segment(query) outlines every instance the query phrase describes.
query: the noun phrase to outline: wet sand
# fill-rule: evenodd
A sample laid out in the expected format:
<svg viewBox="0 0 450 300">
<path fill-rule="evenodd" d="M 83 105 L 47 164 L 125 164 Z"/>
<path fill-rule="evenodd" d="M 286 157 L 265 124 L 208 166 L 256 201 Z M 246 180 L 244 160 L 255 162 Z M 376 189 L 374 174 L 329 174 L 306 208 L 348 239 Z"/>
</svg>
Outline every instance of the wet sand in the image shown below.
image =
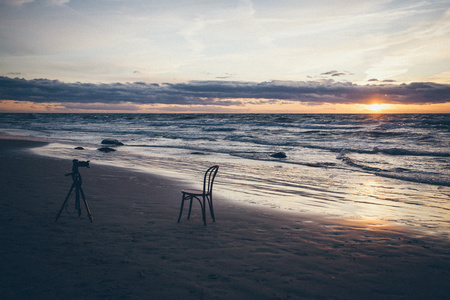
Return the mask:
<svg viewBox="0 0 450 300">
<path fill-rule="evenodd" d="M 180 191 L 187 184 L 139 172 L 89 163 L 91 168 L 79 168 L 83 178 L 83 186 L 94 220 L 90 223 L 83 206 L 81 218 L 64 210 L 56 223 L 55 218 L 72 184 L 71 176 L 63 176 L 71 171 L 72 161 L 41 157 L 28 152 L 27 148 L 42 145 L 32 141 L 0 139 L 0 217 L 1 221 L 0 272 L 0 294 L 2 299 L 450 299 L 450 243 L 445 237 L 429 236 L 400 227 L 373 220 L 354 220 L 324 219 L 314 216 L 284 213 L 274 209 L 261 209 L 256 206 L 244 206 L 217 195 L 215 199 L 216 223 L 212 222 L 208 215 L 208 226 L 203 226 L 199 206 L 195 203 L 190 221 L 184 214 L 180 223 L 176 223 L 181 199 Z"/>
</svg>

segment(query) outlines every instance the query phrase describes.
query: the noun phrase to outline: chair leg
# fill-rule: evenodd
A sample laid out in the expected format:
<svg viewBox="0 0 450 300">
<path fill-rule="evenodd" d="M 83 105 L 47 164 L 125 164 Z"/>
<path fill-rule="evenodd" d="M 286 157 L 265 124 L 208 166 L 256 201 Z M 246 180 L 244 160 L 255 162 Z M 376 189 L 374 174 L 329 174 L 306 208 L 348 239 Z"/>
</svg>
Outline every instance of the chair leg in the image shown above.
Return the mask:
<svg viewBox="0 0 450 300">
<path fill-rule="evenodd" d="M 205 198 L 206 198 L 203 194 L 203 204 L 201 205 L 202 207 L 202 216 L 205 227 L 206 225 L 206 207 Z"/>
<path fill-rule="evenodd" d="M 189 210 L 187 219 L 189 220 L 190 218 L 192 206 L 193 198 L 192 196 L 188 197 L 190 198 Z"/>
<path fill-rule="evenodd" d="M 183 194 L 182 199 L 181 205 L 180 212 L 177 223 L 179 223 L 182 215 L 184 205 L 185 199 L 184 195 Z"/>
<path fill-rule="evenodd" d="M 215 217 L 214 213 L 213 206 L 212 196 L 211 195 L 208 199 L 208 200 L 210 211 L 211 216 L 213 220 L 214 223 L 215 221 Z"/>
<path fill-rule="evenodd" d="M 198 200 L 201 207 L 202 214 L 202 218 L 205 226 L 206 226 L 206 199 L 208 202 L 208 204 L 210 208 L 211 215 L 213 219 L 214 223 L 215 222 L 211 199 L 207 198 L 209 197 L 203 196 L 201 201 L 199 198 L 195 197 Z M 187 218 L 189 221 L 191 215 L 193 198 L 195 198 L 191 195 L 187 195 L 183 194 L 181 206 L 179 216 L 177 222 L 178 223 L 179 223 L 183 212 L 184 204 L 185 201 L 189 200 L 189 209 Z"/>
</svg>

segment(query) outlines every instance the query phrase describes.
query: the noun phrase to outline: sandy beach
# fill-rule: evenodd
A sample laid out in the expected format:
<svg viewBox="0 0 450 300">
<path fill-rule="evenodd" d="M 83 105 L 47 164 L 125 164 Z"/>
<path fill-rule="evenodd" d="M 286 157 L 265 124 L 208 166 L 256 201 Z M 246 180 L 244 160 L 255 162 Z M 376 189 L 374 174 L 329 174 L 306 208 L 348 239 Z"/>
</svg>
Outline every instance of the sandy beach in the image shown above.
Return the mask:
<svg viewBox="0 0 450 300">
<path fill-rule="evenodd" d="M 56 223 L 55 218 L 72 183 L 71 177 L 63 175 L 71 171 L 72 161 L 42 157 L 33 154 L 26 150 L 43 144 L 24 140 L 0 139 L 0 214 L 1 218 L 0 275 L 0 299 L 450 299 L 450 243 L 446 238 L 426 235 L 376 220 L 358 220 L 324 219 L 320 217 L 285 213 L 274 209 L 239 204 L 215 194 L 216 221 L 203 226 L 199 205 L 194 202 L 193 215 L 188 221 L 185 213 L 180 223 L 176 222 L 184 183 L 130 170 L 104 166 L 91 162 L 89 169 L 82 167 L 83 186 L 94 220 L 90 222 L 83 207 L 81 218 L 64 210 Z"/>
</svg>

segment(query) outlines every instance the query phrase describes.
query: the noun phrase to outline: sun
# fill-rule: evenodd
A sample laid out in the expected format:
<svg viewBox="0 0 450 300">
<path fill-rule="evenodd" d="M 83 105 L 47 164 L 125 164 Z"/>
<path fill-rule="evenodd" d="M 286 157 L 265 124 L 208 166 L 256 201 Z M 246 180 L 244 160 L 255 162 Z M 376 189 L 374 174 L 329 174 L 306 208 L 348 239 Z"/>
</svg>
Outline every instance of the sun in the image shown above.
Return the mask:
<svg viewBox="0 0 450 300">
<path fill-rule="evenodd" d="M 384 107 L 384 105 L 382 104 L 370 104 L 372 105 L 368 105 L 367 108 L 369 110 L 375 112 L 377 112 L 383 109 Z"/>
</svg>

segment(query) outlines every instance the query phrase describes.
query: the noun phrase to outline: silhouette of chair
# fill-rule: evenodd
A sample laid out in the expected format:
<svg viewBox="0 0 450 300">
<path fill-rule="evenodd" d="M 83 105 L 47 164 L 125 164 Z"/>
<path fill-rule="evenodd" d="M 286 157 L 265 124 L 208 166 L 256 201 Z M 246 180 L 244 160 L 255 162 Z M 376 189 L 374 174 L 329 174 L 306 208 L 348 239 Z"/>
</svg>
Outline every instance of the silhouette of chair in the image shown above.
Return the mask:
<svg viewBox="0 0 450 300">
<path fill-rule="evenodd" d="M 184 202 L 186 201 L 190 201 L 189 206 L 189 210 L 187 219 L 189 219 L 191 214 L 192 204 L 194 198 L 198 200 L 200 204 L 202 211 L 202 217 L 205 226 L 206 224 L 206 200 L 209 206 L 211 217 L 215 223 L 215 218 L 213 208 L 213 200 L 212 195 L 214 179 L 215 179 L 219 166 L 215 165 L 208 169 L 205 173 L 203 183 L 203 190 L 195 189 L 190 189 L 182 190 L 182 199 L 179 217 L 177 222 L 179 223 L 183 212 Z"/>
</svg>

